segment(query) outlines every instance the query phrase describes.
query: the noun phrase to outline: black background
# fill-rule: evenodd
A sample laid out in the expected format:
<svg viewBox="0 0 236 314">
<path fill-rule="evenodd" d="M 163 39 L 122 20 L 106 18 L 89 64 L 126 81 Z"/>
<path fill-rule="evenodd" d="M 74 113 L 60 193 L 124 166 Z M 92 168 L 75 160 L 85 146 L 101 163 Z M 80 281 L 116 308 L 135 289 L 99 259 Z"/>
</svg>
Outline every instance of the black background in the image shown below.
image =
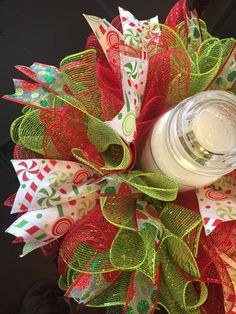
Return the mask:
<svg viewBox="0 0 236 314">
<path fill-rule="evenodd" d="M 12 77 L 19 78 L 23 77 L 13 68 L 15 64 L 30 65 L 35 61 L 57 66 L 63 57 L 83 50 L 86 39 L 91 31 L 82 15 L 84 13 L 104 17 L 110 20 L 118 14 L 118 6 L 131 10 L 137 18 L 144 19 L 158 14 L 160 22 L 164 22 L 165 17 L 176 0 L 150 0 L 140 1 L 128 0 L 124 1 L 102 0 L 0 0 L 0 95 L 13 93 Z M 9 215 L 10 209 L 2 205 L 3 200 L 15 192 L 18 184 L 9 162 L 12 146 L 9 142 L 9 128 L 11 123 L 21 112 L 21 105 L 0 100 L 0 213 L 0 314 L 13 314 L 17 313 L 22 296 L 31 283 L 38 279 L 48 278 L 56 281 L 56 269 L 50 258 L 46 258 L 39 252 L 34 252 L 23 258 L 19 258 L 22 246 L 11 244 L 13 237 L 3 232 L 15 218 Z M 221 38 L 235 36 L 236 0 L 196 1 L 200 7 L 200 14 L 206 21 L 211 32 Z M 201 2 L 210 2 L 206 8 L 201 7 Z"/>
</svg>

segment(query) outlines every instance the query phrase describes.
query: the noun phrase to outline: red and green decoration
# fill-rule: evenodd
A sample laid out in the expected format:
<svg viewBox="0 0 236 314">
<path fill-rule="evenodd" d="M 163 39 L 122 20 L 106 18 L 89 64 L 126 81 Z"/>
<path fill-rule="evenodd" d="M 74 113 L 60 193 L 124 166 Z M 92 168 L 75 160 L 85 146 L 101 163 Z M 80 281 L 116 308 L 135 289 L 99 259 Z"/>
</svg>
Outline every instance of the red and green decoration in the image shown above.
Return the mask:
<svg viewBox="0 0 236 314">
<path fill-rule="evenodd" d="M 120 15 L 110 22 L 94 16 L 85 16 L 94 32 L 88 38 L 85 51 L 64 58 L 58 67 L 37 63 L 30 66 L 16 66 L 32 81 L 14 80 L 15 93 L 4 98 L 24 105 L 21 116 L 14 121 L 11 128 L 11 137 L 15 144 L 13 165 L 20 183 L 19 191 L 5 202 L 19 218 L 6 230 L 17 237 L 13 242 L 25 242 L 22 256 L 39 247 L 46 254 L 54 250 L 59 250 L 58 270 L 59 274 L 59 284 L 67 297 L 72 298 L 81 305 L 107 308 L 107 313 L 151 314 L 161 305 L 169 314 L 200 313 L 229 314 L 235 312 L 235 245 L 236 241 L 235 204 L 235 174 L 226 177 L 212 186 L 182 194 L 178 192 L 178 183 L 162 174 L 142 172 L 138 166 L 138 160 L 145 138 L 159 116 L 182 100 L 201 91 L 215 89 L 235 92 L 236 71 L 235 64 L 235 40 L 231 38 L 221 40 L 211 35 L 195 10 L 189 11 L 184 0 L 179 0 L 170 11 L 164 24 L 160 24 L 157 16 L 146 20 L 138 20 L 129 11 L 119 8 Z"/>
</svg>

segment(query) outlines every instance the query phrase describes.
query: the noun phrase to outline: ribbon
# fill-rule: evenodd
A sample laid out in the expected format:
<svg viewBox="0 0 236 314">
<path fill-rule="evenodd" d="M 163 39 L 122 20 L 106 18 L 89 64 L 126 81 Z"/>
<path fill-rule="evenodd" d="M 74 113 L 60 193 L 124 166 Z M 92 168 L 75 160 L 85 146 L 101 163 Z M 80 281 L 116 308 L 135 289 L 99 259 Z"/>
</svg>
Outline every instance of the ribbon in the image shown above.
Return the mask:
<svg viewBox="0 0 236 314">
<path fill-rule="evenodd" d="M 177 183 L 171 179 L 161 175 L 132 170 L 146 135 L 160 114 L 189 96 L 207 89 L 235 90 L 235 40 L 231 38 L 221 40 L 210 35 L 204 22 L 198 18 L 196 11 L 187 10 L 185 0 L 179 0 L 170 12 L 164 25 L 159 24 L 157 17 L 144 21 L 137 20 L 130 12 L 120 9 L 120 15 L 111 24 L 104 19 L 91 16 L 85 16 L 95 33 L 87 42 L 87 50 L 64 58 L 58 67 L 33 62 L 30 67 L 16 66 L 34 82 L 14 79 L 15 93 L 4 98 L 27 106 L 22 111 L 23 115 L 12 123 L 11 136 L 16 145 L 15 154 L 20 160 L 13 161 L 21 185 L 13 203 L 13 212 L 19 212 L 20 216 L 7 231 L 16 235 L 18 241 L 26 241 L 23 255 L 38 247 L 54 242 L 61 236 L 65 236 L 61 246 L 59 259 L 60 285 L 67 295 L 74 298 L 78 303 L 93 306 L 121 306 L 123 313 L 153 313 L 159 303 L 171 314 L 210 312 L 214 303 L 215 314 L 229 313 L 236 303 L 231 267 L 235 257 L 230 248 L 235 247 L 234 230 L 234 221 L 228 221 L 228 226 L 233 226 L 229 234 L 219 225 L 207 238 L 201 232 L 201 218 L 198 213 L 172 203 L 177 194 Z M 206 224 L 206 208 L 200 205 L 205 229 L 212 231 Z M 223 185 L 209 186 L 208 195 Z M 79 181 L 79 171 L 86 172 L 83 183 Z M 225 220 L 226 215 L 224 203 L 222 214 Z M 225 241 L 220 241 L 220 234 L 224 235 Z M 229 179 L 222 179 L 225 185 Z M 12 204 L 13 196 L 8 203 Z"/>
<path fill-rule="evenodd" d="M 82 164 L 75 162 L 39 159 L 29 159 L 25 160 L 13 160 L 12 162 L 21 185 L 20 186 L 13 203 L 11 213 L 23 213 L 6 231 L 23 240 L 26 244 L 23 251 L 23 256 L 34 249 L 45 245 L 55 240 L 66 233 L 71 227 L 94 207 L 99 197 L 99 193 L 104 181 L 108 181 L 106 191 L 114 189 L 110 182 L 130 182 L 131 187 L 137 188 L 141 191 L 145 191 L 146 195 L 152 195 L 156 198 L 173 200 L 176 196 L 178 187 L 176 182 L 161 175 L 131 172 L 125 175 L 115 175 L 113 179 L 105 176 L 101 177 L 89 168 Z M 147 180 L 152 178 L 148 185 L 142 178 Z M 126 192 L 130 193 L 130 190 L 125 188 Z"/>
<path fill-rule="evenodd" d="M 231 174 L 224 176 L 208 186 L 200 188 L 197 191 L 198 202 L 200 211 L 202 217 L 206 235 L 210 234 L 218 225 L 224 222 L 236 220 L 236 173 L 234 170 Z"/>
<path fill-rule="evenodd" d="M 233 69 L 235 46 L 235 39 L 220 40 L 212 36 L 207 32 L 205 24 L 198 17 L 196 11 L 189 11 L 184 7 L 185 1 L 180 1 L 175 9 L 182 18 L 176 24 L 168 17 L 165 25 L 158 24 L 158 17 L 143 21 L 138 21 L 130 12 L 120 9 L 120 16 L 123 33 L 104 19 L 90 16 L 86 16 L 100 43 L 109 63 L 106 68 L 102 59 L 96 60 L 96 51 L 92 49 L 66 57 L 61 61 L 59 69 L 53 66 L 36 63 L 29 67 L 17 66 L 19 70 L 38 83 L 19 80 L 14 81 L 16 91 L 14 95 L 4 97 L 39 110 L 28 112 L 13 123 L 11 134 L 14 141 L 25 147 L 49 158 L 69 160 L 73 160 L 73 148 L 79 159 L 100 172 L 125 170 L 132 165 L 132 156 L 127 146 L 132 142 L 138 142 L 136 124 L 142 121 L 142 132 L 138 131 L 138 136 L 151 126 L 158 116 L 154 116 L 152 120 L 148 121 L 153 111 L 157 114 L 161 112 L 155 108 L 159 104 L 163 106 L 163 102 L 170 106 L 175 105 L 185 98 L 198 92 L 210 88 L 224 89 L 231 90 L 236 80 Z M 110 134 L 110 140 L 104 148 L 103 133 Z M 114 164 L 114 154 L 119 156 L 120 163 Z M 95 133 L 100 125 L 104 132 Z M 77 132 L 84 134 L 78 140 Z M 36 128 L 29 128 L 33 122 Z M 91 137 L 96 133 L 96 140 Z M 104 80 L 108 74 L 110 79 Z M 102 55 L 98 50 L 98 56 Z M 112 156 L 112 160 L 107 159 Z"/>
<path fill-rule="evenodd" d="M 12 162 L 20 183 L 19 191 L 16 193 L 11 213 L 20 213 L 19 218 L 5 231 L 14 235 L 19 239 L 26 243 L 23 250 L 23 255 L 27 254 L 38 247 L 44 246 L 64 235 L 73 225 L 77 221 L 85 215 L 95 206 L 101 184 L 98 179 L 97 175 L 90 169 L 84 165 L 79 163 L 53 160 L 37 159 L 29 159 L 27 160 L 13 160 Z"/>
</svg>

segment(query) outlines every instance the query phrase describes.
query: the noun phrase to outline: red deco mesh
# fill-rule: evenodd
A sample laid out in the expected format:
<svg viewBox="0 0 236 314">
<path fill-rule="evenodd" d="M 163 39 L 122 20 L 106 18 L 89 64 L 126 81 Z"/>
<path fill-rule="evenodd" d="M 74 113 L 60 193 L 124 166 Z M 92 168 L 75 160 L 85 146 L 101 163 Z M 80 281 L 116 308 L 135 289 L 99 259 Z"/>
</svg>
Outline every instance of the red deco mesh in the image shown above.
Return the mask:
<svg viewBox="0 0 236 314">
<path fill-rule="evenodd" d="M 45 133 L 43 142 L 45 154 L 50 158 L 68 160 L 74 160 L 71 150 L 75 148 L 86 154 L 88 161 L 94 162 L 95 160 L 99 160 L 101 159 L 99 155 L 95 146 L 91 144 L 88 138 L 87 132 L 87 128 L 86 123 L 87 119 L 83 112 L 69 105 L 62 108 L 49 110 L 45 111 L 41 111 L 40 118 L 45 128 Z"/>
<path fill-rule="evenodd" d="M 214 243 L 214 247 L 208 239 L 202 231 L 200 242 L 199 253 L 197 259 L 197 263 L 200 270 L 202 280 L 207 284 L 208 290 L 208 296 L 207 300 L 203 306 L 207 313 L 213 313 L 220 314 L 225 313 L 224 305 L 224 298 L 230 295 L 231 301 L 228 305 L 229 307 L 226 312 L 226 313 L 230 313 L 234 305 L 235 297 L 234 287 L 224 262 L 220 256 L 220 252 L 214 248 L 216 248 Z"/>
<path fill-rule="evenodd" d="M 225 254 L 230 258 L 236 262 L 236 253 L 235 249 L 236 245 L 236 222 L 234 221 L 230 221 L 221 224 L 208 236 L 209 242 L 217 248 L 219 252 L 223 252 Z"/>
<path fill-rule="evenodd" d="M 118 15 L 111 21 L 111 25 L 112 25 L 122 33 L 123 33 L 122 25 L 120 17 L 120 15 Z"/>
<path fill-rule="evenodd" d="M 96 75 L 101 96 L 101 106 L 104 118 L 104 120 L 108 121 L 113 119 L 119 112 L 123 106 L 123 96 L 120 77 L 119 64 L 117 64 L 117 60 L 119 60 L 119 55 L 122 48 L 117 46 L 116 44 L 110 49 L 109 53 L 109 57 L 110 65 L 107 59 L 99 42 L 94 34 L 90 34 L 87 40 L 86 45 L 86 49 L 95 49 L 97 58 L 96 71 Z M 119 30 L 122 31 L 121 26 L 120 17 L 118 16 L 113 19 L 114 20 L 110 23 Z M 137 52 L 133 49 L 135 53 Z M 81 97 L 76 97 L 79 99 Z"/>
<path fill-rule="evenodd" d="M 64 238 L 60 238 L 60 239 L 55 240 L 42 247 L 40 247 L 40 249 L 43 255 L 46 256 L 50 256 L 54 254 L 59 251 L 61 243 L 63 239 Z"/>
<path fill-rule="evenodd" d="M 186 6 L 186 0 L 180 0 L 173 6 L 168 15 L 165 21 L 165 25 L 166 25 L 172 28 L 172 29 L 176 29 L 175 28 L 178 24 L 184 20 L 184 10 Z"/>
<path fill-rule="evenodd" d="M 71 151 L 72 148 L 79 148 L 84 149 L 89 142 L 87 135 L 86 128 L 84 122 L 84 116 L 82 112 L 71 106 L 67 105 L 63 108 L 61 108 L 44 111 L 41 111 L 40 118 L 45 128 L 45 134 L 43 143 L 46 156 L 52 158 L 68 160 L 73 160 L 73 157 Z"/>
<path fill-rule="evenodd" d="M 96 54 L 94 50 L 89 50 L 67 57 L 61 61 L 60 66 L 61 74 L 62 72 L 64 82 L 66 83 L 73 95 L 78 101 L 78 106 L 80 106 L 90 114 L 95 117 L 101 120 L 104 120 L 101 108 L 101 97 L 98 86 L 96 72 Z"/>
<path fill-rule="evenodd" d="M 196 192 L 195 190 L 192 190 L 188 191 L 179 193 L 176 200 L 175 199 L 175 203 L 184 207 L 188 208 L 193 211 L 199 214 L 199 207 Z"/>
<path fill-rule="evenodd" d="M 105 269 L 111 269 L 113 268 L 108 259 L 108 253 L 115 236 L 117 235 L 118 228 L 109 223 L 104 217 L 99 206 L 97 206 L 81 220 L 74 225 L 66 235 L 61 245 L 58 263 L 59 274 L 65 274 L 68 265 L 74 269 L 79 271 L 83 269 L 83 271 L 91 271 L 90 267 L 96 256 L 100 261 L 98 267 Z M 78 255 L 77 253 L 78 247 L 80 252 L 84 251 L 83 255 Z"/>
<path fill-rule="evenodd" d="M 11 207 L 13 206 L 15 199 L 17 193 L 15 193 L 13 194 L 4 201 L 4 206 Z"/>
<path fill-rule="evenodd" d="M 106 60 L 106 57 L 101 46 L 94 33 L 91 33 L 87 39 L 85 48 L 86 50 L 91 49 L 95 49 L 96 51 L 97 59 L 100 59 L 104 61 Z"/>
<path fill-rule="evenodd" d="M 143 146 L 142 146 L 147 138 L 147 137 L 158 117 L 165 113 L 168 109 L 168 108 L 165 97 L 158 96 L 154 96 L 147 102 L 145 107 L 141 110 L 140 116 L 137 122 L 137 136 L 135 140 L 135 147 L 138 153 L 136 154 L 140 154 L 139 153 Z"/>
<path fill-rule="evenodd" d="M 146 87 L 141 112 L 138 121 L 136 142 L 137 150 L 141 148 L 144 141 L 158 117 L 168 110 L 169 106 L 175 105 L 184 99 L 189 96 L 189 88 L 190 66 L 188 57 L 180 51 L 168 50 L 150 58 L 149 63 L 149 69 Z"/>
<path fill-rule="evenodd" d="M 107 61 L 98 60 L 97 65 L 97 76 L 98 84 L 100 89 L 101 97 L 101 103 L 103 115 L 105 120 L 107 121 L 111 120 L 119 113 L 123 106 L 123 97 L 121 83 L 115 75 L 110 66 L 109 66 Z"/>
<path fill-rule="evenodd" d="M 210 313 L 219 314 L 223 314 L 225 313 L 224 304 L 224 298 L 222 286 L 218 284 L 212 283 L 208 283 L 206 284 L 208 291 L 208 297 L 203 306 L 202 305 L 202 310 L 203 308 L 205 312 L 202 313 L 207 313 L 212 314 Z"/>
<path fill-rule="evenodd" d="M 26 148 L 21 146 L 22 145 L 16 144 L 14 148 L 14 152 L 13 155 L 14 159 L 32 159 L 43 158 L 43 156 Z"/>
<path fill-rule="evenodd" d="M 168 50 L 159 53 L 151 57 L 149 61 L 149 69 L 146 87 L 143 102 L 142 109 L 143 111 L 145 107 L 152 98 L 156 96 L 161 96 L 166 97 L 167 102 L 169 106 L 175 105 L 179 102 L 185 98 L 189 96 L 190 65 L 189 57 L 181 51 L 173 50 Z"/>
<path fill-rule="evenodd" d="M 159 116 L 167 110 L 169 106 L 175 105 L 185 98 L 189 96 L 190 66 L 189 56 L 180 50 L 178 39 L 168 28 L 163 27 L 161 35 L 151 41 L 148 48 L 149 54 L 149 68 L 146 86 L 140 115 L 138 121 L 137 133 L 134 150 L 138 150 L 146 136 Z M 102 97 L 101 99 L 102 105 L 102 109 L 105 120 L 110 120 L 116 116 L 123 106 L 123 99 L 120 76 L 120 53 L 136 57 L 140 56 L 138 51 L 129 45 L 115 43 L 110 48 L 108 52 L 109 64 L 98 41 L 94 35 L 90 35 L 85 48 L 96 48 L 98 61 L 97 64 L 97 78 Z M 169 26 L 174 27 L 183 17 L 183 9 L 184 1 L 180 1 L 172 10 L 167 20 Z M 112 25 L 122 32 L 122 27 L 119 15 L 118 16 L 112 21 Z"/>
<path fill-rule="evenodd" d="M 227 289 L 227 294 L 231 296 L 231 302 L 228 303 L 233 306 L 235 297 L 234 288 L 225 264 L 221 257 L 221 253 L 225 254 L 236 262 L 235 248 L 236 244 L 236 222 L 227 222 L 219 225 L 211 234 L 206 237 L 203 230 L 200 239 L 200 243 L 197 261 L 200 271 L 202 280 L 206 283 L 208 290 L 208 297 L 203 307 L 206 313 L 222 314 L 225 313 L 224 305 L 224 289 Z M 187 207 L 195 212 L 199 213 L 199 208 L 195 190 L 179 194 L 175 203 Z M 230 313 L 230 309 L 228 309 L 226 313 Z"/>
</svg>

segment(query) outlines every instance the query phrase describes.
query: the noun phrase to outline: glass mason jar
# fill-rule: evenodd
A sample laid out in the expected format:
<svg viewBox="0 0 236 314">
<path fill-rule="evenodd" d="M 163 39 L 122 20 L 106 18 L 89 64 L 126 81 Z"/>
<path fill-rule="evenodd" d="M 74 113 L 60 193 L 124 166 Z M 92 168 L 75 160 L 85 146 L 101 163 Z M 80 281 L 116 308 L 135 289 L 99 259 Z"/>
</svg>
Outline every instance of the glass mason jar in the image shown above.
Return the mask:
<svg viewBox="0 0 236 314">
<path fill-rule="evenodd" d="M 221 176 L 234 170 L 236 166 L 236 96 L 228 92 L 211 90 L 199 93 L 191 97 L 186 99 L 160 117 L 154 126 L 147 139 L 142 152 L 140 164 L 143 171 L 161 172 L 177 180 L 182 190 L 187 190 L 206 185 L 215 181 Z"/>
</svg>

